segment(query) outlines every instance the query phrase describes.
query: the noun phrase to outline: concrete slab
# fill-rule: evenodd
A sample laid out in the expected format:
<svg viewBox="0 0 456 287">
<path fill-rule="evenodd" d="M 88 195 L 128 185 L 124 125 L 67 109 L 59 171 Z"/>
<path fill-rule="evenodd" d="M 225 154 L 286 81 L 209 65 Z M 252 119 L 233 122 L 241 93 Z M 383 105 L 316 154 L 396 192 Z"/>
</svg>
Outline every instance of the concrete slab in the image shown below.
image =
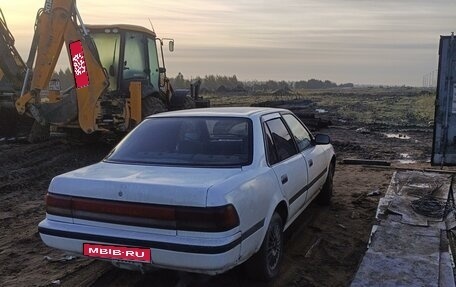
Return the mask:
<svg viewBox="0 0 456 287">
<path fill-rule="evenodd" d="M 439 275 L 439 287 L 455 287 L 455 279 L 451 262 L 451 256 L 449 250 L 449 243 L 448 236 L 445 231 L 442 231 L 441 234 L 440 254 Z"/>
<path fill-rule="evenodd" d="M 432 286 L 441 287 L 446 286 L 455 287 L 454 276 L 449 253 L 448 243 L 445 239 L 447 227 L 454 225 L 454 215 L 452 221 L 447 218 L 433 218 L 415 212 L 411 206 L 412 202 L 424 196 L 427 201 L 427 196 L 431 195 L 442 201 L 446 202 L 451 188 L 451 178 L 447 175 L 414 171 L 400 171 L 394 173 L 384 198 L 380 199 L 376 217 L 379 221 L 377 225 L 373 226 L 367 252 L 364 257 L 351 286 Z"/>
<path fill-rule="evenodd" d="M 425 257 L 417 256 L 411 256 L 404 258 L 399 258 L 396 256 L 386 255 L 380 252 L 373 252 L 369 250 L 364 257 L 357 274 L 351 285 L 353 287 L 373 287 L 377 286 L 381 287 L 418 286 L 438 286 L 439 278 L 439 266 L 438 262 L 432 261 Z"/>
<path fill-rule="evenodd" d="M 432 227 L 422 228 L 418 226 L 406 225 L 399 221 L 389 220 L 385 220 L 380 223 L 381 227 L 380 232 L 393 233 L 391 236 L 397 237 L 396 235 L 407 237 L 407 239 L 413 239 L 415 234 L 417 236 L 440 237 L 441 233 L 441 229 Z"/>
<path fill-rule="evenodd" d="M 421 226 L 428 226 L 428 218 L 424 216 L 418 214 L 412 209 L 411 205 L 411 201 L 410 197 L 406 196 L 398 196 L 391 199 L 388 207 L 388 211 L 402 216 L 401 222 L 412 225 Z"/>
</svg>

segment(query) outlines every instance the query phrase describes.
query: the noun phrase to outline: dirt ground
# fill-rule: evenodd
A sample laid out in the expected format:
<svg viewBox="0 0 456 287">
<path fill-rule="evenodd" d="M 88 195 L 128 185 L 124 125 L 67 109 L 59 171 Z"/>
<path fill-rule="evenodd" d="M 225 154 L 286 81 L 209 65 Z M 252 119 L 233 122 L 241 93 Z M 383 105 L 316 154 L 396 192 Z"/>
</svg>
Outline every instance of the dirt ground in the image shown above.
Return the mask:
<svg viewBox="0 0 456 287">
<path fill-rule="evenodd" d="M 323 207 L 313 203 L 298 219 L 286 233 L 285 254 L 280 276 L 268 285 L 250 281 L 243 273 L 241 268 L 236 268 L 224 274 L 212 277 L 165 270 L 160 270 L 144 275 L 139 273 L 115 269 L 109 263 L 81 258 L 67 258 L 63 252 L 46 247 L 41 241 L 36 226 L 45 216 L 43 199 L 50 181 L 54 176 L 101 160 L 113 147 L 113 143 L 80 144 L 56 137 L 46 143 L 34 144 L 1 142 L 0 150 L 0 286 L 218 286 L 349 286 L 365 251 L 380 196 L 366 197 L 367 192 L 379 189 L 384 195 L 394 169 L 376 169 L 360 166 L 338 164 L 336 169 L 334 197 L 330 206 Z M 430 167 L 429 160 L 432 141 L 432 129 L 408 129 L 404 127 L 398 131 L 396 126 L 391 132 L 402 135 L 395 138 L 387 138 L 388 129 L 356 131 L 360 126 L 344 126 L 340 124 L 321 131 L 330 134 L 339 159 L 348 158 L 363 158 L 391 160 L 395 166 Z M 418 161 L 410 165 L 399 162 L 399 160 Z"/>
</svg>

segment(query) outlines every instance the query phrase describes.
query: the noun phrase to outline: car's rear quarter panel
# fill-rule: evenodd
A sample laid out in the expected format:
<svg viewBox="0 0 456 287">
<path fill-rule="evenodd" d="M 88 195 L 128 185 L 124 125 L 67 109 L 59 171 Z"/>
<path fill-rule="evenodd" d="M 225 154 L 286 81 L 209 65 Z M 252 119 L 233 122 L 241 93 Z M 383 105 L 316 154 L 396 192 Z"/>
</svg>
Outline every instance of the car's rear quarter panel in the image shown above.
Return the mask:
<svg viewBox="0 0 456 287">
<path fill-rule="evenodd" d="M 267 167 L 263 168 L 247 171 L 241 175 L 236 176 L 228 180 L 209 189 L 208 196 L 208 206 L 216 205 L 220 202 L 225 201 L 234 205 L 238 213 L 240 219 L 241 243 L 241 260 L 247 259 L 247 257 L 256 251 L 260 246 L 270 219 L 275 208 L 283 198 L 275 176 L 272 170 Z"/>
</svg>

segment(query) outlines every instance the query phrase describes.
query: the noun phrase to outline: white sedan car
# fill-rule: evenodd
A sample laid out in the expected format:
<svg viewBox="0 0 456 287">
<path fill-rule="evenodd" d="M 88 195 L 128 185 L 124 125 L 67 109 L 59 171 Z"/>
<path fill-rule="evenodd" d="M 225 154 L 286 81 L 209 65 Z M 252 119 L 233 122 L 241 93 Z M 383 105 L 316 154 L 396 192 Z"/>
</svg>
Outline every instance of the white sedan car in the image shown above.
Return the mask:
<svg viewBox="0 0 456 287">
<path fill-rule="evenodd" d="M 57 176 L 51 182 L 46 199 L 46 217 L 39 225 L 40 237 L 48 246 L 94 258 L 111 261 L 115 266 L 142 271 L 154 267 L 210 274 L 222 273 L 246 261 L 247 270 L 257 279 L 270 280 L 278 274 L 283 252 L 283 233 L 314 198 L 327 205 L 332 195 L 332 184 L 335 167 L 335 154 L 328 136 L 319 134 L 313 136 L 294 114 L 286 109 L 253 108 L 211 108 L 169 112 L 150 116 L 121 141 L 102 162 Z"/>
</svg>

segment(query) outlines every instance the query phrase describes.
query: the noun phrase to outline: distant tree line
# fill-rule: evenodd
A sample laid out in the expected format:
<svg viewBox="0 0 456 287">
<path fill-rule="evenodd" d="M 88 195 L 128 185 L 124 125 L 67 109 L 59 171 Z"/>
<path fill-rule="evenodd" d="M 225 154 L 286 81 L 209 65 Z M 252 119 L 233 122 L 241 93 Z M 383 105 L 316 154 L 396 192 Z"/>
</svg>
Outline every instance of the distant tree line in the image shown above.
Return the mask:
<svg viewBox="0 0 456 287">
<path fill-rule="evenodd" d="M 182 88 L 189 88 L 191 83 L 196 80 L 201 80 L 201 88 L 202 92 L 268 92 L 280 90 L 305 89 L 321 89 L 341 87 L 353 87 L 353 83 L 337 84 L 328 80 L 323 81 L 315 79 L 311 79 L 307 81 L 303 80 L 294 82 L 288 81 L 275 81 L 271 80 L 265 81 L 239 81 L 236 75 L 229 76 L 215 75 L 207 75 L 203 77 L 198 77 L 191 79 L 186 79 L 181 72 L 175 77 L 170 79 L 172 86 L 177 89 Z M 57 78 L 60 80 L 61 90 L 65 89 L 74 85 L 74 78 L 71 70 L 68 68 L 65 70 L 60 70 L 53 74 L 53 78 Z"/>
<path fill-rule="evenodd" d="M 204 91 L 214 92 L 221 91 L 232 91 L 237 92 L 244 91 L 248 92 L 252 91 L 257 92 L 263 92 L 281 90 L 304 89 L 321 89 L 341 87 L 354 87 L 354 83 L 337 84 L 328 80 L 323 81 L 315 79 L 311 79 L 307 81 L 303 80 L 294 82 L 290 81 L 275 81 L 271 80 L 265 81 L 239 81 L 236 75 L 231 76 L 209 75 L 204 76 L 203 78 L 199 77 L 192 79 L 186 79 L 181 72 L 174 78 L 170 78 L 171 84 L 176 88 L 188 88 L 193 80 L 202 80 L 201 89 Z"/>
<path fill-rule="evenodd" d="M 299 81 L 294 83 L 294 88 L 297 89 L 323 89 L 327 88 L 346 87 L 352 87 L 355 85 L 352 83 L 337 84 L 328 80 L 323 81 L 315 79 L 311 79 L 307 81 Z"/>
</svg>

